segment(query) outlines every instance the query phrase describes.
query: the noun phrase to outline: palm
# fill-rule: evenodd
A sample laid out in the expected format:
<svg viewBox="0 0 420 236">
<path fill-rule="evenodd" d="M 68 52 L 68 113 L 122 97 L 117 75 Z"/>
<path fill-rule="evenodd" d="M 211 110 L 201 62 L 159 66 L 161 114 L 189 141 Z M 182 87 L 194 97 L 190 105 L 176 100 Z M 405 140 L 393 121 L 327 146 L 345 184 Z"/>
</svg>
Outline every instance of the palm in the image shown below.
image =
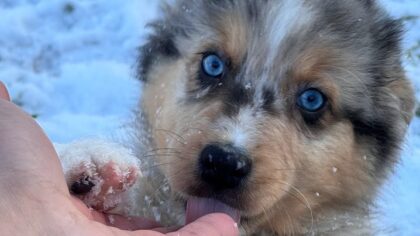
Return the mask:
<svg viewBox="0 0 420 236">
<path fill-rule="evenodd" d="M 110 223 L 107 215 L 90 210 L 81 202 L 70 195 L 64 177 L 57 155 L 52 144 L 37 123 L 29 116 L 11 103 L 4 100 L 8 98 L 7 92 L 0 82 L 0 106 L 0 190 L 0 227 L 0 235 L 22 235 L 36 232 L 40 235 L 58 235 L 62 234 L 83 235 L 130 235 L 149 236 L 162 235 L 163 229 L 156 229 L 159 231 L 122 231 L 122 229 L 127 230 L 150 229 L 158 226 L 155 222 L 138 218 L 129 220 L 122 217 L 113 216 L 113 227 L 109 227 Z M 195 235 L 199 234 L 208 235 L 237 235 L 237 229 L 229 217 L 218 213 L 202 218 L 174 234 Z M 18 230 L 17 225 L 21 226 Z"/>
</svg>

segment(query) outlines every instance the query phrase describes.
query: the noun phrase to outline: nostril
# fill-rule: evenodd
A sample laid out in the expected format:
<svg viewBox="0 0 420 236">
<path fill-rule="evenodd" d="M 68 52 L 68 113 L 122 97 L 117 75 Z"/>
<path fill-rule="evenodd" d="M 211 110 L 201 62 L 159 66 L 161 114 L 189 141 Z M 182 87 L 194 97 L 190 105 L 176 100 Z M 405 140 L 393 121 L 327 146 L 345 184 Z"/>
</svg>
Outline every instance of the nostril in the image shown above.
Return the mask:
<svg viewBox="0 0 420 236">
<path fill-rule="evenodd" d="M 251 170 L 251 162 L 245 153 L 245 152 L 230 145 L 207 145 L 200 154 L 199 167 L 203 181 L 218 189 L 233 188 L 238 186 Z"/>
<path fill-rule="evenodd" d="M 249 162 L 251 162 L 248 160 L 238 160 L 236 163 L 236 167 L 234 173 L 235 171 L 235 175 L 239 177 L 244 176 L 248 174 L 250 170 L 250 166 L 251 166 Z"/>
<path fill-rule="evenodd" d="M 221 167 L 220 163 L 220 157 L 223 155 L 225 155 L 221 149 L 220 149 L 216 146 L 208 146 L 202 151 L 200 159 L 200 163 L 205 170 L 216 170 Z"/>
</svg>

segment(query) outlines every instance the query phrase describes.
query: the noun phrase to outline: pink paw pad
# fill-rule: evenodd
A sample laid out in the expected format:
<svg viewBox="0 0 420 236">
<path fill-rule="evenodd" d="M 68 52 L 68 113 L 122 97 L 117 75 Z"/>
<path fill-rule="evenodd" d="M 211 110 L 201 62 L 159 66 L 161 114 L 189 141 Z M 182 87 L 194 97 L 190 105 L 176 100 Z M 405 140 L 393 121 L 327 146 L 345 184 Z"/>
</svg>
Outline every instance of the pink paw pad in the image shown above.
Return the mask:
<svg viewBox="0 0 420 236">
<path fill-rule="evenodd" d="M 78 197 L 90 207 L 102 211 L 109 211 L 116 207 L 121 201 L 121 194 L 128 190 L 132 186 L 134 185 L 139 174 L 138 168 L 134 166 L 121 166 L 112 161 L 111 161 L 99 167 L 98 166 L 89 168 L 89 166 L 83 165 L 81 166 L 82 174 L 78 181 L 74 182 L 70 187 L 71 192 Z"/>
</svg>

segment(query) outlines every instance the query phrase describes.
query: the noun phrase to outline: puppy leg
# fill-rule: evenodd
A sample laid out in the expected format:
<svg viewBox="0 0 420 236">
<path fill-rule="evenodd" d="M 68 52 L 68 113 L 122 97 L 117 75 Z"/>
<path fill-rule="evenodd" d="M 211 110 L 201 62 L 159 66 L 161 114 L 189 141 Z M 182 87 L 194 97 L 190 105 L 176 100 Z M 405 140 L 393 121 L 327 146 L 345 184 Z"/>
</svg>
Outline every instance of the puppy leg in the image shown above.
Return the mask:
<svg viewBox="0 0 420 236">
<path fill-rule="evenodd" d="M 100 211 L 109 211 L 113 210 L 123 202 L 124 196 L 135 183 L 141 174 L 139 168 L 139 160 L 128 150 L 114 143 L 96 140 L 85 140 L 63 145 L 55 145 L 64 171 L 65 176 L 70 192 L 84 201 L 86 205 Z"/>
</svg>

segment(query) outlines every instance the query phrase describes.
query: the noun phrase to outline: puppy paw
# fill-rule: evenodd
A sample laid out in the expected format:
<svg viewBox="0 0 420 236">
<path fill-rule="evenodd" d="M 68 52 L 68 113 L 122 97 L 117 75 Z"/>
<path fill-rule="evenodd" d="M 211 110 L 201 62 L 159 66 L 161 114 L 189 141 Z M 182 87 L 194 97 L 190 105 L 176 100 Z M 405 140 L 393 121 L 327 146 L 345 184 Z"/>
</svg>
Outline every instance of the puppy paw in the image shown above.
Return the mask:
<svg viewBox="0 0 420 236">
<path fill-rule="evenodd" d="M 67 145 L 60 145 L 56 147 L 63 165 L 66 179 L 70 192 L 81 199 L 86 205 L 100 211 L 109 211 L 115 208 L 121 203 L 123 194 L 133 186 L 141 174 L 139 170 L 139 164 L 137 158 L 132 155 L 129 150 L 115 144 L 102 141 L 91 141 L 81 141 Z"/>
<path fill-rule="evenodd" d="M 133 166 L 119 165 L 112 161 L 99 165 L 83 164 L 79 167 L 82 171 L 76 181 L 70 184 L 70 192 L 80 198 L 89 206 L 95 209 L 103 211 L 107 211 L 111 210 L 120 204 L 122 199 L 121 194 L 128 190 L 136 181 L 139 173 L 137 168 Z"/>
</svg>

